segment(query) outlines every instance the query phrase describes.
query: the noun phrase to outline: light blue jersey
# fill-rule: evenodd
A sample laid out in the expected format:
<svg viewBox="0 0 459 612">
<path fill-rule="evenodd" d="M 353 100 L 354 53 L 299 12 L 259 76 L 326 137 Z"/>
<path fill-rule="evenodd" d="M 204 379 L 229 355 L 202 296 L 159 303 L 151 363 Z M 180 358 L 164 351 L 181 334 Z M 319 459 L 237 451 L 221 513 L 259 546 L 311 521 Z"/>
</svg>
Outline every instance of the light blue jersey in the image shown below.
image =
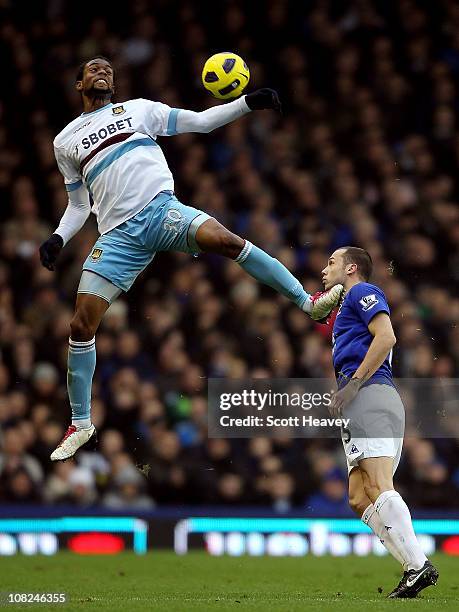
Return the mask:
<svg viewBox="0 0 459 612">
<path fill-rule="evenodd" d="M 206 133 L 250 112 L 244 96 L 235 101 L 200 112 L 173 108 L 161 103 L 143 99 L 131 100 L 121 103 L 110 103 L 96 110 L 81 115 L 65 127 L 54 140 L 55 156 L 69 195 L 69 204 L 55 232 L 67 243 L 83 225 L 91 210 L 96 215 L 100 236 L 84 264 L 85 272 L 93 272 L 124 291 L 129 289 L 137 276 L 151 261 L 157 251 L 172 250 L 195 253 L 199 251 L 195 238 L 199 226 L 210 218 L 208 214 L 178 201 L 174 194 L 174 181 L 166 160 L 157 141 L 157 137 L 195 132 Z M 94 286 L 94 281 L 89 285 L 85 281 L 78 291 L 104 295 L 109 289 Z M 115 293 L 110 289 L 110 302 Z"/>
</svg>

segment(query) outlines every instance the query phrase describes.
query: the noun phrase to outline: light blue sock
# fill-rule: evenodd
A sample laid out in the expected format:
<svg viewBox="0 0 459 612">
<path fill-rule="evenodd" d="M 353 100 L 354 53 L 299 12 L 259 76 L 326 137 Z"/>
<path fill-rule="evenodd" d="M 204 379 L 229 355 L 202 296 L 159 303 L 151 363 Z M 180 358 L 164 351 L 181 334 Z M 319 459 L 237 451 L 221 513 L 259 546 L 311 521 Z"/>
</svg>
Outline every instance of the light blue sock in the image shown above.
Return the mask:
<svg viewBox="0 0 459 612">
<path fill-rule="evenodd" d="M 90 427 L 91 423 L 90 413 L 91 401 L 92 380 L 95 370 L 96 360 L 95 337 L 91 340 L 86 342 L 78 342 L 71 339 L 69 341 L 67 385 L 69 398 L 72 411 L 72 424 L 80 428 L 85 428 Z"/>
<path fill-rule="evenodd" d="M 235 262 L 240 264 L 243 269 L 258 281 L 271 287 L 289 299 L 307 312 L 310 311 L 305 302 L 311 296 L 304 289 L 301 284 L 280 261 L 272 257 L 264 251 L 246 240 L 243 248 Z"/>
</svg>

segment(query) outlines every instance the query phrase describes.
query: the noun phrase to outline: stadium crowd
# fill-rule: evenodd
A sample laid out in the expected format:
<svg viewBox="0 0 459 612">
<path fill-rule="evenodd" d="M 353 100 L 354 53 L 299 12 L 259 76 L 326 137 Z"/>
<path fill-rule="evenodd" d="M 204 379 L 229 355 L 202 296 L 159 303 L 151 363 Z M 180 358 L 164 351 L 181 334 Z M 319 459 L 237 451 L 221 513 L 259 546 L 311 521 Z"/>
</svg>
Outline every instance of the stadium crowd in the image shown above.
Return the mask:
<svg viewBox="0 0 459 612">
<path fill-rule="evenodd" d="M 293 507 L 320 513 L 346 512 L 346 469 L 340 440 L 207 439 L 207 377 L 332 377 L 330 327 L 313 323 L 300 310 L 268 288 L 259 286 L 234 263 L 219 257 L 160 253 L 128 294 L 110 306 L 97 337 L 97 366 L 93 389 L 93 421 L 99 432 L 98 452 L 79 452 L 75 461 L 51 465 L 49 455 L 62 436 L 70 415 L 65 383 L 69 325 L 82 264 L 97 236 L 93 219 L 66 247 L 53 274 L 40 265 L 37 246 L 53 232 L 67 204 L 66 193 L 53 156 L 53 136 L 82 110 L 74 85 L 77 63 L 98 53 L 114 59 L 117 102 L 139 96 L 198 111 L 216 103 L 199 83 L 204 60 L 213 53 L 228 48 L 243 56 L 251 67 L 251 90 L 264 85 L 278 89 L 283 103 L 282 117 L 266 111 L 252 114 L 208 135 L 184 135 L 160 141 L 175 177 L 178 199 L 203 209 L 283 261 L 312 293 L 320 288 L 320 273 L 331 250 L 350 243 L 368 249 L 374 259 L 374 280 L 388 296 L 397 338 L 393 363 L 395 376 L 417 378 L 457 377 L 459 373 L 459 186 L 457 178 L 459 143 L 457 76 L 459 72 L 459 5 L 452 0 L 387 2 L 366 0 L 300 3 L 284 0 L 209 3 L 133 0 L 114 12 L 109 2 L 43 0 L 0 3 L 0 51 L 3 75 L 0 84 L 0 426 L 0 502 L 5 503 L 64 503 L 145 509 L 164 504 L 262 504 L 283 513 Z M 458 439 L 426 439 L 408 436 L 396 482 L 411 508 L 459 508 Z"/>
</svg>

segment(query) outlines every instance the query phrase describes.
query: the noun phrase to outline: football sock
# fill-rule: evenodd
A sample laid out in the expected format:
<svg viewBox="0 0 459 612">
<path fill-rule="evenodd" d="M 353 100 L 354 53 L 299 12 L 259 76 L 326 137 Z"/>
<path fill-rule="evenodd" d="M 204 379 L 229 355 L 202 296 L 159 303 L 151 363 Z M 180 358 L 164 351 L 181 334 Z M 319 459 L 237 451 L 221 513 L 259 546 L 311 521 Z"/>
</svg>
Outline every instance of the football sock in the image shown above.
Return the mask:
<svg viewBox="0 0 459 612">
<path fill-rule="evenodd" d="M 363 523 L 369 526 L 391 555 L 406 569 L 404 559 L 398 550 L 396 544 L 392 538 L 390 530 L 387 531 L 373 504 L 370 504 L 364 512 L 361 519 Z"/>
<path fill-rule="evenodd" d="M 235 260 L 243 269 L 258 281 L 271 287 L 289 299 L 308 313 L 310 302 L 308 299 L 310 296 L 303 288 L 301 284 L 282 263 L 248 241 L 246 240 L 243 248 L 241 252 Z"/>
<path fill-rule="evenodd" d="M 389 490 L 382 493 L 374 503 L 375 509 L 384 525 L 384 529 L 391 534 L 393 540 L 396 544 L 397 549 L 403 558 L 407 570 L 413 569 L 417 570 L 421 568 L 427 559 L 423 552 L 414 532 L 411 516 L 408 507 L 397 491 L 393 490 Z"/>
<path fill-rule="evenodd" d="M 91 402 L 92 379 L 94 374 L 96 362 L 96 358 L 95 337 L 91 340 L 86 342 L 78 342 L 71 339 L 69 341 L 67 384 L 69 398 L 72 411 L 72 424 L 79 428 L 87 428 L 91 426 L 90 410 Z"/>
</svg>

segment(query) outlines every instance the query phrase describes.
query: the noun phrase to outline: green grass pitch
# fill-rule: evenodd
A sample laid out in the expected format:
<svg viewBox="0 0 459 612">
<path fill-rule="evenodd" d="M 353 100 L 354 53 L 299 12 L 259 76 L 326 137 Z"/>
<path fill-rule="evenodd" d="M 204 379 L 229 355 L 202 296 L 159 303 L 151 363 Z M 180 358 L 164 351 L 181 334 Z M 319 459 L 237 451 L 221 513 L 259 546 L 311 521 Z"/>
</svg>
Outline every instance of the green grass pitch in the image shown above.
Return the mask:
<svg viewBox="0 0 459 612">
<path fill-rule="evenodd" d="M 398 565 L 390 558 L 328 557 L 275 558 L 271 557 L 212 557 L 203 552 L 194 552 L 182 557 L 170 552 L 155 551 L 142 557 L 129 552 L 114 556 L 81 556 L 65 552 L 52 557 L 37 557 L 17 556 L 0 558 L 1 591 L 28 592 L 64 592 L 68 594 L 68 604 L 52 604 L 7 605 L 6 609 L 86 610 L 130 612 L 134 610 L 170 611 L 232 611 L 236 610 L 286 612 L 309 610 L 329 610 L 360 612 L 374 612 L 390 610 L 429 611 L 440 609 L 444 611 L 459 610 L 458 558 L 436 555 L 432 559 L 441 572 L 438 585 L 427 590 L 416 600 L 387 600 L 386 595 L 399 581 Z"/>
</svg>

